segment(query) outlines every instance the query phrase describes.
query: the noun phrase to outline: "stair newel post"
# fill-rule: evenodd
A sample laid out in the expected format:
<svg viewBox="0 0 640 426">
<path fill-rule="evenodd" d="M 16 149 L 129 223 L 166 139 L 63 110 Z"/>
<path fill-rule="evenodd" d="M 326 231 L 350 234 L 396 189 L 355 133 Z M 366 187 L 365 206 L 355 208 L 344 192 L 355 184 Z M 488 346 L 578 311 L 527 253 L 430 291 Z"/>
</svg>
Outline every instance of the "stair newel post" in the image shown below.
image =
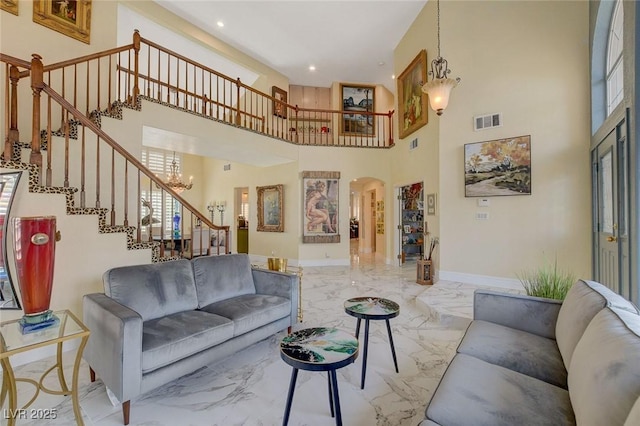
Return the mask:
<svg viewBox="0 0 640 426">
<path fill-rule="evenodd" d="M 237 89 L 236 110 L 236 115 L 235 122 L 236 126 L 241 124 L 240 105 L 240 95 L 241 81 L 239 77 L 237 79 Z"/>
<path fill-rule="evenodd" d="M 42 179 L 42 155 L 40 149 L 41 140 L 40 139 L 41 115 L 41 109 L 40 105 L 41 97 L 41 93 L 44 86 L 43 77 L 43 71 L 42 56 L 33 53 L 31 63 L 31 85 L 33 96 L 32 131 L 31 149 L 30 158 L 30 163 L 37 165 L 39 171 L 38 180 L 40 183 Z"/>
<path fill-rule="evenodd" d="M 139 95 L 139 58 L 140 44 L 141 38 L 138 29 L 134 30 L 133 38 L 134 60 L 134 78 L 132 98 L 131 105 L 137 104 L 137 98 Z"/>
<path fill-rule="evenodd" d="M 17 88 L 19 80 L 19 70 L 15 65 L 11 65 L 9 69 L 9 78 L 11 86 L 10 103 L 10 107 L 7 112 L 9 115 L 9 127 L 7 133 L 7 138 L 5 142 L 4 153 L 4 157 L 5 161 L 9 161 L 13 160 L 13 146 L 19 139 L 19 134 L 17 122 L 18 107 Z"/>
</svg>

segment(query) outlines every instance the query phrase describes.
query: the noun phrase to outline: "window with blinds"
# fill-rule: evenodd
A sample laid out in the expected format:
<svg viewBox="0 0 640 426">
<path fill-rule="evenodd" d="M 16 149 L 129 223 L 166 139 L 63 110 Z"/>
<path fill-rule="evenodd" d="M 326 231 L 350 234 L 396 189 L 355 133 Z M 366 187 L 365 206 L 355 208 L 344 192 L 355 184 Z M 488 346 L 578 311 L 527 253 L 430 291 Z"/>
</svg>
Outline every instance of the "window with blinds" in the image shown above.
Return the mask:
<svg viewBox="0 0 640 426">
<path fill-rule="evenodd" d="M 155 225 L 156 227 L 163 226 L 165 235 L 172 232 L 172 219 L 175 213 L 175 205 L 172 197 L 164 192 L 158 190 L 149 192 L 149 188 L 142 188 L 142 196 L 145 200 L 150 201 L 153 208 L 153 217 L 162 222 Z M 181 169 L 182 158 L 180 154 L 176 154 L 162 150 L 150 148 L 143 148 L 141 162 L 157 176 L 165 181 L 170 172 L 170 168 L 175 156 L 175 160 L 179 170 Z M 143 212 L 147 209 L 143 207 Z"/>
<path fill-rule="evenodd" d="M 623 3 L 621 0 L 617 0 L 614 11 L 609 31 L 607 54 L 606 72 L 607 88 L 607 114 L 610 115 L 618 104 L 622 101 L 624 94 L 623 70 L 624 66 L 623 55 L 623 22 L 624 18 Z"/>
</svg>

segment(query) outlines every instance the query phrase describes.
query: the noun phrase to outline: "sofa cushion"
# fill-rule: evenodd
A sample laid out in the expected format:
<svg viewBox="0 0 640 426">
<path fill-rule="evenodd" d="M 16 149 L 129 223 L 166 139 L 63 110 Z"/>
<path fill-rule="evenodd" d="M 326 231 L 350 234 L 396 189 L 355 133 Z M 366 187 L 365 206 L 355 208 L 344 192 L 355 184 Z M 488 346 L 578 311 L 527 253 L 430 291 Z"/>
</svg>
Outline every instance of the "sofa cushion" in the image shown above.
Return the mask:
<svg viewBox="0 0 640 426">
<path fill-rule="evenodd" d="M 143 326 L 142 357 L 142 372 L 146 373 L 170 364 L 230 339 L 233 335 L 233 324 L 229 319 L 210 313 L 195 310 L 182 312 L 145 322 Z"/>
<path fill-rule="evenodd" d="M 492 364 L 498 365 L 527 375 L 566 389 L 567 385 L 567 373 L 555 340 L 485 321 L 475 320 L 471 324 L 458 348 L 458 352 L 476 357 Z"/>
<path fill-rule="evenodd" d="M 587 327 L 582 338 L 576 347 L 572 359 L 568 377 L 569 389 L 577 421 L 582 425 L 623 425 L 640 394 L 640 316 L 621 309 L 605 308 L 599 312 Z"/>
<path fill-rule="evenodd" d="M 197 292 L 198 303 L 199 307 L 203 307 L 215 302 L 241 295 L 248 294 L 255 294 L 255 288 L 251 271 L 251 267 L 248 255 L 244 254 L 231 254 L 233 255 L 199 257 L 192 260 L 194 274 Z"/>
<path fill-rule="evenodd" d="M 167 262 L 114 268 L 105 272 L 103 276 L 103 284 L 106 295 L 135 311 L 146 321 L 166 316 L 178 312 L 196 309 L 198 304 L 196 289 L 191 264 L 187 259 Z"/>
<path fill-rule="evenodd" d="M 574 425 L 575 421 L 568 392 L 561 388 L 523 374 L 481 360 L 464 354 L 457 354 L 451 362 L 439 384 L 426 411 L 427 418 L 434 422 L 444 425 L 504 426 L 523 425 Z"/>
<path fill-rule="evenodd" d="M 592 281 L 578 280 L 570 289 L 561 307 L 556 325 L 556 338 L 566 369 L 569 370 L 573 352 L 589 323 L 601 309 L 607 306 L 618 307 L 638 314 L 637 308 L 630 302 L 601 284 Z"/>
<path fill-rule="evenodd" d="M 234 322 L 234 336 L 240 335 L 282 318 L 289 316 L 291 313 L 291 300 L 279 296 L 256 294 L 247 294 L 216 302 L 201 308 L 204 311 L 212 313 L 228 318 Z"/>
</svg>

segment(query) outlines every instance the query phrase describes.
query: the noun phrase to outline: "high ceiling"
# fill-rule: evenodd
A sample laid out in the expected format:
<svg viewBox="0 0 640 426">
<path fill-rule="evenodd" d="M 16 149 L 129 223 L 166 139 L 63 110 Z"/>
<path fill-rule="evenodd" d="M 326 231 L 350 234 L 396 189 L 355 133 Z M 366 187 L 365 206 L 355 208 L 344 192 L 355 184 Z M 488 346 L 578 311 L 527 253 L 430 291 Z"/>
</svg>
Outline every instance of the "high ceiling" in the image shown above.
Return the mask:
<svg viewBox="0 0 640 426">
<path fill-rule="evenodd" d="M 386 1 L 214 1 L 158 0 L 157 3 L 230 45 L 264 63 L 288 77 L 291 84 L 326 87 L 337 81 L 382 84 L 395 93 L 395 82 L 392 78 L 393 71 L 393 51 L 426 2 L 422 0 L 402 1 L 398 0 Z M 308 70 L 311 65 L 316 67 L 315 71 Z M 224 23 L 223 27 L 218 26 L 218 22 Z"/>
</svg>

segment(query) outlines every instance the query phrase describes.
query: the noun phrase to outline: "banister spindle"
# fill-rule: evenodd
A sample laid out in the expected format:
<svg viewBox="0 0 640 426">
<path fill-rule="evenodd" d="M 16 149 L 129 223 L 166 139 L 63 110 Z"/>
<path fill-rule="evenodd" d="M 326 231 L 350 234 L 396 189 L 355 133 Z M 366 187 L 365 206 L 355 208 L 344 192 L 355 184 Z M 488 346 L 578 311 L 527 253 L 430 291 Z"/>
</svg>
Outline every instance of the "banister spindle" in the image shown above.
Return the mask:
<svg viewBox="0 0 640 426">
<path fill-rule="evenodd" d="M 135 28 L 133 36 L 134 63 L 134 69 L 133 94 L 132 92 L 133 100 L 132 105 L 134 105 L 137 101 L 139 93 L 139 62 L 140 40 L 140 36 L 139 31 Z"/>
<path fill-rule="evenodd" d="M 13 158 L 13 148 L 16 142 L 19 141 L 18 118 L 18 95 L 17 91 L 19 79 L 19 69 L 14 65 L 10 65 L 8 72 L 8 78 L 6 82 L 5 93 L 9 93 L 9 82 L 11 87 L 10 92 L 10 97 L 6 97 L 5 113 L 6 127 L 5 126 L 7 136 L 4 149 L 4 157 L 5 161 L 11 161 Z"/>
<path fill-rule="evenodd" d="M 44 85 L 43 78 L 43 69 L 42 56 L 33 53 L 31 63 L 31 87 L 33 96 L 32 125 L 31 151 L 30 156 L 30 163 L 36 165 L 39 171 L 38 182 L 42 182 L 42 155 L 40 149 L 40 138 L 41 116 L 40 108 L 41 94 Z"/>
<path fill-rule="evenodd" d="M 240 108 L 240 88 L 241 82 L 239 77 L 238 76 L 236 83 L 236 112 L 235 123 L 236 125 L 240 125 L 241 123 Z"/>
</svg>

